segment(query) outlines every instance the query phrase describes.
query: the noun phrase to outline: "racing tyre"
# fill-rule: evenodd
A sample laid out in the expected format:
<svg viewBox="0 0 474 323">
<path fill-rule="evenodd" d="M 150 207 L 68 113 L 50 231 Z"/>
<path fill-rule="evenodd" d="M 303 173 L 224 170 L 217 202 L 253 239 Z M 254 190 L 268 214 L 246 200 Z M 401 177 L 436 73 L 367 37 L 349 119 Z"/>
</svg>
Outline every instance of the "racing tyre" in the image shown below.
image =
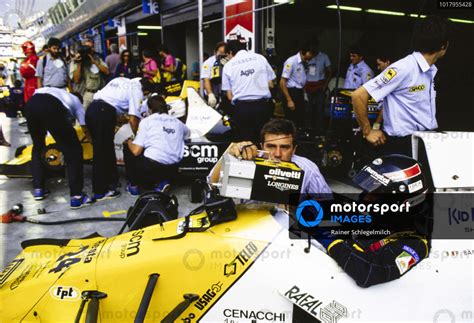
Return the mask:
<svg viewBox="0 0 474 323">
<path fill-rule="evenodd" d="M 46 169 L 53 172 L 60 172 L 64 170 L 64 156 L 61 150 L 57 144 L 51 144 L 46 146 L 43 150 L 41 154 L 41 160 Z"/>
</svg>

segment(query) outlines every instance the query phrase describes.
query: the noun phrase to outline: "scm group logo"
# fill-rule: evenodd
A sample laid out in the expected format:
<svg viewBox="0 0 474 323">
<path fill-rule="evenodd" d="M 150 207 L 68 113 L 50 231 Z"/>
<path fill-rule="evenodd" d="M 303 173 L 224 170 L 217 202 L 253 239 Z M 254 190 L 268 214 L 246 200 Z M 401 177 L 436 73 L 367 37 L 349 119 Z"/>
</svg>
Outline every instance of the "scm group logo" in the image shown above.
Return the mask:
<svg viewBox="0 0 474 323">
<path fill-rule="evenodd" d="M 387 213 L 410 213 L 410 202 L 408 201 L 400 204 L 396 203 L 361 203 L 353 201 L 352 203 L 336 203 L 330 202 L 326 203 L 320 202 L 327 206 L 326 211 L 329 211 L 329 216 L 327 218 L 332 224 L 369 224 L 373 222 L 373 217 L 377 215 L 383 216 Z M 319 202 L 312 200 L 306 200 L 299 203 L 296 212 L 296 216 L 298 223 L 302 226 L 309 228 L 314 228 L 320 224 L 324 217 L 324 209 Z"/>
</svg>

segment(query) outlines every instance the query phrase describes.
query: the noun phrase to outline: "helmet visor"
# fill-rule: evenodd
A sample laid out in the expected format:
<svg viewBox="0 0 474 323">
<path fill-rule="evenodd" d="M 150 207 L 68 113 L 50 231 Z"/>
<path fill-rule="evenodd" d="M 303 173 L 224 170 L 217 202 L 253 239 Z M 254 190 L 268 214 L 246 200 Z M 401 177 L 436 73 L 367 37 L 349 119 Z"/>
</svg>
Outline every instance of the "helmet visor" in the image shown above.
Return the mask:
<svg viewBox="0 0 474 323">
<path fill-rule="evenodd" d="M 378 172 L 374 170 L 369 166 L 363 168 L 360 172 L 353 177 L 352 181 L 366 192 L 373 192 L 381 188 L 387 187 L 391 182 L 389 178 Z"/>
</svg>

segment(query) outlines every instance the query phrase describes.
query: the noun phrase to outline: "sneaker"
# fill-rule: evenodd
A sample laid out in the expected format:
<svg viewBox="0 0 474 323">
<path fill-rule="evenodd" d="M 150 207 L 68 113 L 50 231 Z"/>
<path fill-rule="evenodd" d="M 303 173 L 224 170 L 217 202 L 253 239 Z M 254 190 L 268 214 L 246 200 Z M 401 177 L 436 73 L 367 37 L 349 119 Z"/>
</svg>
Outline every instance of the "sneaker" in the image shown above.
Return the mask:
<svg viewBox="0 0 474 323">
<path fill-rule="evenodd" d="M 121 195 L 120 191 L 114 190 L 110 190 L 104 194 L 94 194 L 93 199 L 95 201 L 101 201 L 109 199 L 113 199 L 118 197 Z"/>
<path fill-rule="evenodd" d="M 164 180 L 159 183 L 160 184 L 155 185 L 154 191 L 159 192 L 168 193 L 171 188 L 170 183 L 168 180 Z"/>
<path fill-rule="evenodd" d="M 70 208 L 73 209 L 78 209 L 84 206 L 87 206 L 93 203 L 93 200 L 89 198 L 86 194 L 82 193 L 84 194 L 77 196 L 72 196 L 70 200 Z"/>
<path fill-rule="evenodd" d="M 33 195 L 35 200 L 42 200 L 46 198 L 49 195 L 50 191 L 46 189 L 38 188 L 37 188 L 33 190 Z"/>
<path fill-rule="evenodd" d="M 140 190 L 138 186 L 134 186 L 129 183 L 127 186 L 127 189 L 126 189 L 128 193 L 132 196 L 139 196 L 140 194 Z"/>
</svg>

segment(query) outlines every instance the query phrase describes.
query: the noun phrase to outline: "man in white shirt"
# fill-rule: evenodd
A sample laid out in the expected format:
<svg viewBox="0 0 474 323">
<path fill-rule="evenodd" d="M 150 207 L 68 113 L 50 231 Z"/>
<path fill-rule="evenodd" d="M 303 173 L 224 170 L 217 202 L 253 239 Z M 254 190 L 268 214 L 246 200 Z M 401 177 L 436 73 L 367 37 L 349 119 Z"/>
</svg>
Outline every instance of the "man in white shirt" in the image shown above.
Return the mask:
<svg viewBox="0 0 474 323">
<path fill-rule="evenodd" d="M 159 191 L 167 191 L 169 188 L 169 180 L 173 177 L 177 170 L 177 164 L 182 160 L 184 153 L 184 139 L 189 136 L 190 132 L 189 128 L 177 118 L 169 115 L 167 105 L 164 99 L 159 94 L 154 94 L 148 100 L 148 108 L 152 114 L 145 118 L 140 122 L 140 127 L 134 140 L 130 139 L 124 144 L 124 158 L 127 178 L 129 182 L 126 190 L 133 196 L 138 196 L 140 193 L 140 188 L 152 188 Z"/>
<path fill-rule="evenodd" d="M 217 104 L 220 99 L 221 93 L 222 73 L 223 65 L 221 62 L 222 58 L 225 57 L 225 50 L 226 42 L 218 42 L 215 47 L 214 54 L 204 61 L 202 67 L 200 75 L 200 79 L 202 79 L 204 83 L 204 88 L 206 91 L 208 105 L 214 108 Z"/>
<path fill-rule="evenodd" d="M 84 109 L 82 105 L 80 94 L 74 93 L 72 94 L 62 89 L 51 87 L 37 89 L 33 96 L 28 102 L 24 109 L 28 127 L 33 143 L 32 155 L 33 193 L 35 200 L 42 200 L 48 196 L 49 192 L 45 187 L 46 173 L 42 161 L 42 153 L 45 148 L 45 138 L 47 131 L 51 134 L 63 152 L 66 166 L 66 171 L 69 184 L 71 200 L 70 203 L 71 208 L 76 209 L 91 203 L 91 200 L 82 192 L 83 186 L 83 150 L 73 126 L 76 118 L 83 129 L 87 137 L 89 135 L 85 126 L 84 113 Z"/>
<path fill-rule="evenodd" d="M 237 131 L 236 139 L 241 140 L 258 140 L 259 134 L 262 127 L 273 115 L 273 102 L 271 102 L 271 95 L 270 90 L 273 86 L 273 81 L 276 77 L 275 73 L 264 56 L 246 50 L 246 45 L 238 40 L 230 40 L 226 46 L 226 52 L 231 59 L 223 66 L 222 85 L 222 90 L 227 92 L 227 96 L 235 108 L 233 115 Z"/>
<path fill-rule="evenodd" d="M 149 79 L 142 78 L 130 79 L 122 77 L 118 77 L 111 81 L 102 89 L 95 94 L 93 101 L 87 110 L 86 115 L 86 122 L 91 134 L 93 146 L 93 182 L 94 200 L 101 201 L 101 200 L 114 198 L 120 196 L 120 192 L 117 189 L 119 179 L 116 161 L 114 141 L 115 131 L 118 117 L 128 114 L 131 127 L 133 132 L 136 133 L 138 128 L 140 105 L 144 95 L 146 95 L 154 89 L 154 86 Z"/>
<path fill-rule="evenodd" d="M 286 118 L 293 121 L 297 126 L 302 127 L 304 126 L 304 91 L 303 89 L 307 80 L 306 72 L 307 68 L 307 63 L 315 56 L 315 47 L 311 44 L 305 44 L 300 46 L 300 50 L 294 55 L 290 57 L 284 62 L 283 69 L 280 81 L 280 87 L 286 101 L 284 108 Z"/>
</svg>

